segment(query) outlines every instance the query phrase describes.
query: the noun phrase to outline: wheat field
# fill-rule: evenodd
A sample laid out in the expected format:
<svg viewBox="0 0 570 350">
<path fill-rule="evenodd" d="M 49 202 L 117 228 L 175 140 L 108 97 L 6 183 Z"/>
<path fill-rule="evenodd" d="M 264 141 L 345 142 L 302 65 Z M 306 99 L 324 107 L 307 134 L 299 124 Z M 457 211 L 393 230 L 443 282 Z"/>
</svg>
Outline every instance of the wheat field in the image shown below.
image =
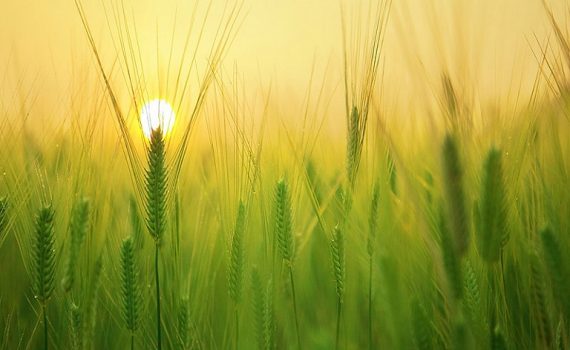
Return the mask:
<svg viewBox="0 0 570 350">
<path fill-rule="evenodd" d="M 0 349 L 570 349 L 570 150 L 570 4 L 566 1 L 420 1 L 416 0 L 198 1 L 56 0 L 50 5 L 28 1 L 6 5 L 0 32 L 0 134 Z"/>
</svg>

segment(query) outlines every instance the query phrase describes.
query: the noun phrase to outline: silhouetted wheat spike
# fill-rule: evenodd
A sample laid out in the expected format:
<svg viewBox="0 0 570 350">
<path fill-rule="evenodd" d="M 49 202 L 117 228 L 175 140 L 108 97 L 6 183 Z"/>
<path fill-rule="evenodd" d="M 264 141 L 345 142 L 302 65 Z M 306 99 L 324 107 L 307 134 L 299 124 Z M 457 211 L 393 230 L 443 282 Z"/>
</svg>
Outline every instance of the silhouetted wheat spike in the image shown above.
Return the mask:
<svg viewBox="0 0 570 350">
<path fill-rule="evenodd" d="M 34 241 L 32 247 L 32 285 L 35 298 L 41 304 L 44 324 L 44 349 L 48 349 L 48 327 L 46 310 L 48 301 L 52 294 L 54 289 L 55 271 L 55 257 L 54 224 L 54 212 L 51 206 L 45 206 L 40 209 L 36 219 L 36 227 Z"/>
<path fill-rule="evenodd" d="M 166 164 L 165 145 L 161 129 L 157 128 L 152 131 L 148 153 L 148 166 L 145 177 L 146 185 L 146 191 L 145 195 L 146 203 L 146 224 L 149 232 L 155 242 L 155 268 L 157 320 L 157 347 L 160 350 L 162 345 L 161 338 L 161 319 L 160 296 L 159 259 L 159 249 L 166 225 L 167 182 L 167 171 Z"/>
<path fill-rule="evenodd" d="M 134 349 L 134 333 L 137 331 L 139 324 L 141 297 L 140 289 L 138 283 L 138 276 L 139 274 L 136 262 L 134 242 L 133 237 L 128 237 L 123 242 L 121 248 L 121 292 L 123 304 L 123 317 L 127 328 L 130 332 L 131 340 L 131 349 Z"/>
</svg>

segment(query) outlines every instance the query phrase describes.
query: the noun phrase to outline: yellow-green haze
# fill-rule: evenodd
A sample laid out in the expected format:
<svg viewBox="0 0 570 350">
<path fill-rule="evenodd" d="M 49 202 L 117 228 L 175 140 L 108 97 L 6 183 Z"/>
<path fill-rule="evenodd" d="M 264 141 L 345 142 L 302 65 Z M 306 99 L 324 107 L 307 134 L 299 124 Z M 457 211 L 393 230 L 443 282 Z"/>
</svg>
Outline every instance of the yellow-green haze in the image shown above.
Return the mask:
<svg viewBox="0 0 570 350">
<path fill-rule="evenodd" d="M 0 7 L 0 349 L 387 349 L 568 349 L 570 343 L 570 181 L 570 5 L 564 0 L 286 0 L 101 0 L 3 1 Z M 140 120 L 143 115 L 159 128 L 142 130 Z M 171 131 L 169 121 L 150 120 L 159 114 L 176 117 Z"/>
</svg>

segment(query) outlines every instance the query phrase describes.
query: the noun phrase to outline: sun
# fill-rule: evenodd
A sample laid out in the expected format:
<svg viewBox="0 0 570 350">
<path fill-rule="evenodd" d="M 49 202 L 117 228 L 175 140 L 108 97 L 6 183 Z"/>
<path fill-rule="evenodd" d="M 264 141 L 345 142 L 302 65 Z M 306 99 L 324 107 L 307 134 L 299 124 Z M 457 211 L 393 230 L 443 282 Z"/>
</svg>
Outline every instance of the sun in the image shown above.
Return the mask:
<svg viewBox="0 0 570 350">
<path fill-rule="evenodd" d="M 175 114 L 170 104 L 166 101 L 162 99 L 154 99 L 144 104 L 141 110 L 140 117 L 142 130 L 145 136 L 150 139 L 152 131 L 160 127 L 164 135 L 168 134 L 173 129 L 175 118 Z"/>
</svg>

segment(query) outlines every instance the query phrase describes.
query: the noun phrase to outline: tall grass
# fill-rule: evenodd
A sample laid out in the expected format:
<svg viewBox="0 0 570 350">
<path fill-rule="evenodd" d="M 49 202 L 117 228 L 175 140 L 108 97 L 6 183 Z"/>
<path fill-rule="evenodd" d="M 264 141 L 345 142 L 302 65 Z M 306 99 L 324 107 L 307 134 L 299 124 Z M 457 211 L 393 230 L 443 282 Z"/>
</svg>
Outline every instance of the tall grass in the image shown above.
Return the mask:
<svg viewBox="0 0 570 350">
<path fill-rule="evenodd" d="M 157 344 L 159 350 L 162 346 L 161 299 L 160 288 L 159 259 L 160 247 L 162 243 L 163 236 L 166 229 L 167 193 L 167 176 L 165 146 L 163 135 L 160 127 L 152 131 L 148 153 L 148 167 L 146 173 L 146 200 L 145 204 L 146 214 L 146 222 L 148 231 L 155 243 L 155 255 L 154 264 L 156 295 Z"/>
</svg>

